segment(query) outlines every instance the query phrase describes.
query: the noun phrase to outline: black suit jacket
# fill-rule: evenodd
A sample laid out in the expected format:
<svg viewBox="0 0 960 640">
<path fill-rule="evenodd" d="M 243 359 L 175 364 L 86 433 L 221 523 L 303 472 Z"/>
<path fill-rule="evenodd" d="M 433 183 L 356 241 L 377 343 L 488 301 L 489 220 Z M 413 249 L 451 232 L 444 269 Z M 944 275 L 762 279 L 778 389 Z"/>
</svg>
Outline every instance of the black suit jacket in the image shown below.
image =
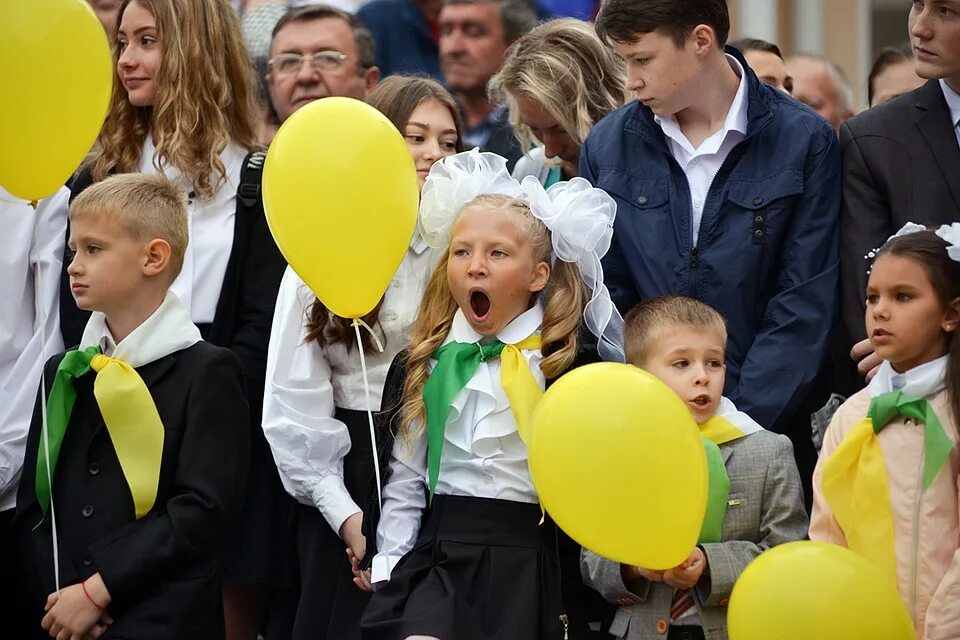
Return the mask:
<svg viewBox="0 0 960 640">
<path fill-rule="evenodd" d="M 265 381 L 266 357 L 272 320 L 278 289 L 286 264 L 275 243 L 267 225 L 260 197 L 254 196 L 251 200 L 253 206 L 241 207 L 238 201 L 232 246 L 214 318 L 205 339 L 212 344 L 230 349 L 240 358 L 251 411 L 251 422 L 259 427 Z M 67 270 L 70 261 L 65 258 L 60 285 L 60 322 L 64 345 L 69 347 L 78 345 L 90 313 L 77 307 L 71 292 Z M 94 182 L 88 171 L 81 171 L 71 184 L 71 200 Z M 70 232 L 68 223 L 67 238 Z"/>
<path fill-rule="evenodd" d="M 76 380 L 77 397 L 55 469 L 53 499 L 58 530 L 61 586 L 75 584 L 99 571 L 113 599 L 108 611 L 114 620 L 107 637 L 147 639 L 214 639 L 222 637 L 221 587 L 218 551 L 229 520 L 240 510 L 249 458 L 249 420 L 239 361 L 230 351 L 201 342 L 137 369 L 153 396 L 165 433 L 157 498 L 151 512 L 136 520 L 133 501 L 93 393 L 93 373 Z M 39 402 L 29 432 L 14 528 L 23 569 L 22 587 L 29 592 L 28 628 L 39 631 L 46 596 L 54 590 L 52 539 L 49 516 L 38 526 L 42 516 L 35 495 L 36 462 L 40 444 L 41 424 Z M 46 399 L 63 353 L 46 363 Z"/>
<path fill-rule="evenodd" d="M 932 80 L 921 87 L 880 106 L 870 109 L 849 120 L 841 127 L 840 136 L 843 155 L 843 196 L 840 225 L 841 306 L 843 324 L 849 340 L 854 342 L 865 338 L 864 322 L 866 274 L 870 261 L 865 258 L 868 252 L 880 246 L 908 221 L 929 225 L 937 225 L 960 221 L 960 149 L 944 96 L 938 81 Z"/>
</svg>

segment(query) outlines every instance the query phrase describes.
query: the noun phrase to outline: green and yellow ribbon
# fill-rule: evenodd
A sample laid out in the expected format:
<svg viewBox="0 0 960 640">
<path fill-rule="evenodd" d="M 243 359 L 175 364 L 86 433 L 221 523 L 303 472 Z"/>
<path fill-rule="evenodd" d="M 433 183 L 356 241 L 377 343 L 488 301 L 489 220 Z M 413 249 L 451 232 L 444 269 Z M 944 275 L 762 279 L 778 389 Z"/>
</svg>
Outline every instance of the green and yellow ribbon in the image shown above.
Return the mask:
<svg viewBox="0 0 960 640">
<path fill-rule="evenodd" d="M 423 393 L 427 417 L 427 456 L 429 497 L 432 501 L 439 475 L 448 411 L 453 400 L 475 374 L 481 362 L 499 357 L 501 361 L 501 384 L 510 402 L 511 410 L 518 426 L 518 433 L 523 442 L 527 443 L 533 411 L 543 392 L 523 358 L 521 351 L 541 348 L 540 336 L 535 334 L 518 343 L 508 345 L 498 341 L 486 344 L 450 342 L 440 347 L 433 355 L 438 362 L 424 386 Z"/>
<path fill-rule="evenodd" d="M 708 499 L 704 520 L 698 542 L 703 543 L 721 542 L 722 527 L 728 501 L 730 482 L 719 445 L 750 435 L 722 416 L 717 415 L 700 425 L 700 431 L 706 455 L 708 475 Z"/>
<path fill-rule="evenodd" d="M 49 443 L 49 474 L 45 448 L 41 442 L 36 467 L 35 489 L 38 502 L 44 515 L 48 511 L 51 492 L 50 479 L 55 478 L 54 474 L 62 443 L 69 423 L 76 397 L 74 380 L 95 371 L 94 394 L 134 501 L 136 518 L 140 518 L 149 512 L 156 500 L 164 438 L 164 428 L 149 389 L 134 368 L 121 360 L 103 355 L 97 346 L 80 351 L 71 351 L 66 354 L 58 367 L 47 403 L 47 436 Z"/>
<path fill-rule="evenodd" d="M 894 538 L 894 523 L 886 466 L 878 436 L 879 432 L 897 416 L 909 417 L 924 425 L 924 465 L 922 489 L 926 491 L 946 462 L 953 447 L 932 407 L 925 399 L 894 391 L 876 396 L 872 399 L 867 416 L 852 428 L 824 463 L 822 477 L 822 492 L 846 539 L 848 547 L 864 556 L 882 571 L 893 583 L 897 584 Z"/>
</svg>

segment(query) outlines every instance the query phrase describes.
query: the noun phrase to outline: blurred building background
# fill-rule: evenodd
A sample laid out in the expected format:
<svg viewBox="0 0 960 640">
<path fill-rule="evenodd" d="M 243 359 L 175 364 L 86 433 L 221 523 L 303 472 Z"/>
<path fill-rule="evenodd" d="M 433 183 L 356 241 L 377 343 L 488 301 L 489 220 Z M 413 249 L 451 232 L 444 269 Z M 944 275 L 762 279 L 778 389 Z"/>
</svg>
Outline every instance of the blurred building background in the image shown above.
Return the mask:
<svg viewBox="0 0 960 640">
<path fill-rule="evenodd" d="M 821 55 L 838 64 L 847 74 L 854 92 L 856 111 L 866 107 L 866 80 L 874 57 L 878 50 L 886 46 L 894 46 L 907 40 L 907 18 L 911 5 L 910 0 L 729 0 L 731 15 L 731 39 L 754 37 L 777 43 L 786 55 L 794 53 L 811 53 Z"/>
</svg>

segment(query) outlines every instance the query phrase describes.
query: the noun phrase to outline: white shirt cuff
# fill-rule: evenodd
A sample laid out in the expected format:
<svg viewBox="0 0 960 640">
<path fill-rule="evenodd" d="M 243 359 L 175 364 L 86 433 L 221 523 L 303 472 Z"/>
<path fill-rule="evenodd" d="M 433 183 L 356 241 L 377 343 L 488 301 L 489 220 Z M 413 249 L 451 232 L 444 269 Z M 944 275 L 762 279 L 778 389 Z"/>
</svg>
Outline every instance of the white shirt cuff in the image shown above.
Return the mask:
<svg viewBox="0 0 960 640">
<path fill-rule="evenodd" d="M 375 585 L 378 583 L 384 583 L 390 580 L 392 571 L 403 557 L 396 555 L 377 554 L 373 559 L 371 567 L 371 582 Z"/>
<path fill-rule="evenodd" d="M 313 501 L 333 531 L 338 535 L 342 524 L 351 516 L 362 511 L 352 499 L 344 484 L 342 476 L 325 476 L 316 484 L 313 490 Z"/>
</svg>

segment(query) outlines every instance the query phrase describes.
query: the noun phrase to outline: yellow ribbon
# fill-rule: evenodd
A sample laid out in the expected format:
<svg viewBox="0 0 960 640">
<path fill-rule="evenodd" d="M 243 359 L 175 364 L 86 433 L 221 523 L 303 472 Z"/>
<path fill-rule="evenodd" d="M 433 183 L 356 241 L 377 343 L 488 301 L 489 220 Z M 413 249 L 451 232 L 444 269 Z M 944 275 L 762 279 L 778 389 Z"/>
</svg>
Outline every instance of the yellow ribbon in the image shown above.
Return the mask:
<svg viewBox="0 0 960 640">
<path fill-rule="evenodd" d="M 533 412 L 538 402 L 543 397 L 543 392 L 521 354 L 521 350 L 536 350 L 541 348 L 541 339 L 539 335 L 535 334 L 518 343 L 505 345 L 500 357 L 501 361 L 501 385 L 510 401 L 511 410 L 518 426 L 518 434 L 523 442 L 527 443 L 530 432 Z"/>
<path fill-rule="evenodd" d="M 134 501 L 136 518 L 140 518 L 151 510 L 155 502 L 158 488 L 164 438 L 164 427 L 149 389 L 135 369 L 121 360 L 98 354 L 91 360 L 91 366 L 97 373 L 94 385 L 94 394 Z"/>
<path fill-rule="evenodd" d="M 886 467 L 882 451 L 871 420 L 868 416 L 854 426 L 823 464 L 822 487 L 823 494 L 846 538 L 848 548 L 864 556 L 882 571 L 893 583 L 897 584 L 893 518 Z"/>
</svg>

